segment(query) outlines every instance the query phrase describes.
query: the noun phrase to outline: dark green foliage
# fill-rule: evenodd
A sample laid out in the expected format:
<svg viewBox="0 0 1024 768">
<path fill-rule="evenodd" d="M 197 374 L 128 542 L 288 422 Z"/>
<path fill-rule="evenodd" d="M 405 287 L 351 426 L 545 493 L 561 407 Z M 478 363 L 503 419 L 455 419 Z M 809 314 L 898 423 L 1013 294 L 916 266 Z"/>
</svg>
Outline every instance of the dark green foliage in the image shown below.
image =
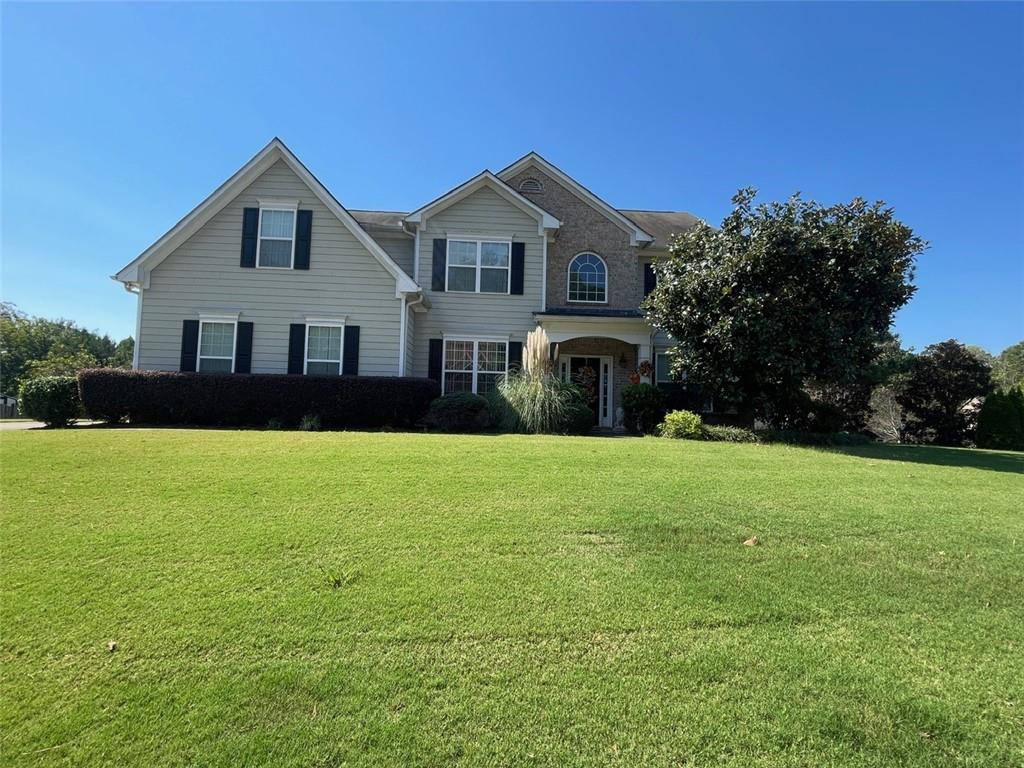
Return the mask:
<svg viewBox="0 0 1024 768">
<path fill-rule="evenodd" d="M 829 433 L 794 430 L 766 430 L 758 433 L 759 441 L 767 443 L 779 443 L 804 446 L 858 446 L 870 444 L 872 440 L 865 435 L 859 433 L 843 432 Z"/>
<path fill-rule="evenodd" d="M 568 411 L 566 423 L 565 433 L 571 435 L 588 435 L 594 426 L 596 421 L 594 412 L 590 406 L 582 402 L 576 402 L 571 405 Z"/>
<path fill-rule="evenodd" d="M 777 427 L 798 422 L 806 402 L 803 391 L 812 384 L 821 389 L 852 386 L 865 372 L 877 355 L 878 344 L 886 338 L 893 314 L 911 298 L 914 260 L 926 245 L 881 202 L 870 205 L 858 198 L 847 204 L 826 207 L 794 197 L 784 203 L 754 206 L 755 190 L 745 189 L 733 197 L 734 209 L 718 229 L 702 222 L 672 241 L 669 259 L 657 265 L 658 285 L 644 303 L 650 320 L 677 340 L 672 366 L 716 395 L 740 403 L 740 412 L 760 416 Z M 865 410 L 870 392 L 858 396 Z"/>
<path fill-rule="evenodd" d="M 758 443 L 759 439 L 756 433 L 752 430 L 741 427 L 719 425 L 703 424 L 701 428 L 701 439 L 709 441 L 744 443 Z"/>
<path fill-rule="evenodd" d="M 52 427 L 66 427 L 82 414 L 78 390 L 78 384 L 75 376 L 49 376 L 30 379 L 23 384 L 19 398 L 19 408 L 22 415 L 43 422 Z"/>
<path fill-rule="evenodd" d="M 953 446 L 967 445 L 973 442 L 977 408 L 973 401 L 988 394 L 993 389 L 990 366 L 953 338 L 928 347 L 914 361 L 909 372 L 896 386 L 897 401 L 906 410 L 906 433 L 912 441 Z"/>
<path fill-rule="evenodd" d="M 995 392 L 987 396 L 979 413 L 976 437 L 978 447 L 985 448 L 1024 451 L 1024 386 L 1019 385 L 1004 392 Z"/>
<path fill-rule="evenodd" d="M 324 428 L 369 428 L 409 426 L 420 419 L 438 394 L 438 384 L 432 380 L 406 377 L 310 376 L 177 373 L 115 369 L 92 369 L 79 373 L 79 384 L 83 406 L 90 417 L 113 422 L 127 419 L 134 423 L 240 426 L 264 426 L 273 418 L 288 426 L 297 426 L 306 414 L 316 414 Z"/>
<path fill-rule="evenodd" d="M 17 394 L 22 382 L 35 376 L 72 375 L 83 368 L 99 366 L 130 366 L 134 343 L 130 336 L 115 345 L 111 338 L 81 328 L 69 320 L 51 320 L 27 316 L 10 303 L 2 302 L 0 306 L 0 394 Z"/>
<path fill-rule="evenodd" d="M 444 432 L 461 433 L 481 432 L 488 428 L 490 421 L 489 403 L 485 397 L 469 392 L 447 394 L 432 401 L 423 421 L 429 428 Z"/>
<path fill-rule="evenodd" d="M 631 430 L 645 434 L 653 434 L 665 413 L 665 394 L 657 387 L 644 383 L 626 385 L 622 391 L 622 402 L 625 415 L 626 425 Z"/>
</svg>

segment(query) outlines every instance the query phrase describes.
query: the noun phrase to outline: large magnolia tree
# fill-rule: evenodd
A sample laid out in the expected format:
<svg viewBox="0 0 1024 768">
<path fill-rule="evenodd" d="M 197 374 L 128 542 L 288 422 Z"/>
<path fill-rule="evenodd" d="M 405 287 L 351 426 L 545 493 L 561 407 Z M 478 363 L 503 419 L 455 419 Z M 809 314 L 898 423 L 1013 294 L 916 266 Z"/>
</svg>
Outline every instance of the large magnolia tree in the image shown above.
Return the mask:
<svg viewBox="0 0 1024 768">
<path fill-rule="evenodd" d="M 798 425 L 808 412 L 807 392 L 850 385 L 864 376 L 887 336 L 895 312 L 912 298 L 914 261 L 927 245 L 882 202 L 870 204 L 861 199 L 827 207 L 794 196 L 785 202 L 755 205 L 756 189 L 743 189 L 733 199 L 734 208 L 718 229 L 702 222 L 672 241 L 669 258 L 657 266 L 658 284 L 645 303 L 649 319 L 674 337 L 673 367 L 717 395 L 737 402 L 744 413 L 760 416 L 776 426 Z"/>
</svg>

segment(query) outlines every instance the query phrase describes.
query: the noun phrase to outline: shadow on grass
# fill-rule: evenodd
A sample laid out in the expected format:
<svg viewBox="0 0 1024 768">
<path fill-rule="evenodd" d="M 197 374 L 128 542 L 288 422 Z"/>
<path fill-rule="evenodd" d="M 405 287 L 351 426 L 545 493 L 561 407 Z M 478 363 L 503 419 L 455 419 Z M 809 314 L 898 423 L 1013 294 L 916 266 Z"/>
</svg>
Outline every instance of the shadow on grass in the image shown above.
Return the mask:
<svg viewBox="0 0 1024 768">
<path fill-rule="evenodd" d="M 930 446 L 910 445 L 875 445 L 827 448 L 827 450 L 852 456 L 866 458 L 956 467 L 963 467 L 1024 475 L 1024 453 Z"/>
</svg>

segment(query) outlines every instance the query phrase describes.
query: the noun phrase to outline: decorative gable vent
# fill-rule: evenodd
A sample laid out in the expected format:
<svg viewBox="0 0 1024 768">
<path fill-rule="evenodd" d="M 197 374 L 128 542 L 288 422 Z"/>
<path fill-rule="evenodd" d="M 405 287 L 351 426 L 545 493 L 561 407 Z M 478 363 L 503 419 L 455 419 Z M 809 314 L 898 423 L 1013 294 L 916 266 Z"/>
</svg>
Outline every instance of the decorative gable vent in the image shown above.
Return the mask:
<svg viewBox="0 0 1024 768">
<path fill-rule="evenodd" d="M 519 185 L 519 191 L 522 193 L 542 193 L 544 190 L 542 183 L 538 180 L 531 177 L 523 180 Z"/>
</svg>

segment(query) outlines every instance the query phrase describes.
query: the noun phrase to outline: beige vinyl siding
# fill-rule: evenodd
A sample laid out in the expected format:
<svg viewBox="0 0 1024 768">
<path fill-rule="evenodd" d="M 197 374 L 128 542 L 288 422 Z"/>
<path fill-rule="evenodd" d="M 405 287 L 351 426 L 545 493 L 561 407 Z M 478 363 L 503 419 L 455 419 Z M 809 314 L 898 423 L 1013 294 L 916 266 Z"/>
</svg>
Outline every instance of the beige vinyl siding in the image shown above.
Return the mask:
<svg viewBox="0 0 1024 768">
<path fill-rule="evenodd" d="M 484 187 L 428 219 L 420 235 L 420 282 L 431 304 L 431 309 L 416 321 L 413 369 L 417 375 L 426 375 L 428 370 L 429 339 L 450 335 L 463 335 L 468 337 L 493 336 L 521 342 L 536 325 L 533 313 L 541 308 L 541 285 L 543 277 L 543 237 L 539 235 L 537 220 L 501 197 L 491 189 Z M 434 239 L 458 236 L 504 239 L 525 243 L 524 295 L 435 292 L 431 290 Z"/>
<path fill-rule="evenodd" d="M 278 161 L 153 270 L 143 298 L 139 366 L 144 369 L 179 370 L 182 320 L 198 318 L 200 313 L 238 312 L 240 321 L 254 322 L 252 369 L 253 373 L 286 373 L 290 323 L 305 323 L 305 316 L 344 317 L 347 324 L 361 326 L 359 373 L 365 375 L 396 375 L 398 368 L 401 302 L 395 298 L 395 280 L 285 163 Z M 257 207 L 259 198 L 299 199 L 301 209 L 313 210 L 310 270 L 272 270 L 239 267 L 243 207 Z"/>
<path fill-rule="evenodd" d="M 407 309 L 407 318 L 405 362 L 405 376 L 427 375 L 425 370 L 420 374 L 415 369 L 414 360 L 415 328 L 418 318 L 422 316 L 411 309 Z"/>
<path fill-rule="evenodd" d="M 398 234 L 382 234 L 370 229 L 369 234 L 408 275 L 412 276 L 414 260 L 414 238 Z"/>
</svg>

